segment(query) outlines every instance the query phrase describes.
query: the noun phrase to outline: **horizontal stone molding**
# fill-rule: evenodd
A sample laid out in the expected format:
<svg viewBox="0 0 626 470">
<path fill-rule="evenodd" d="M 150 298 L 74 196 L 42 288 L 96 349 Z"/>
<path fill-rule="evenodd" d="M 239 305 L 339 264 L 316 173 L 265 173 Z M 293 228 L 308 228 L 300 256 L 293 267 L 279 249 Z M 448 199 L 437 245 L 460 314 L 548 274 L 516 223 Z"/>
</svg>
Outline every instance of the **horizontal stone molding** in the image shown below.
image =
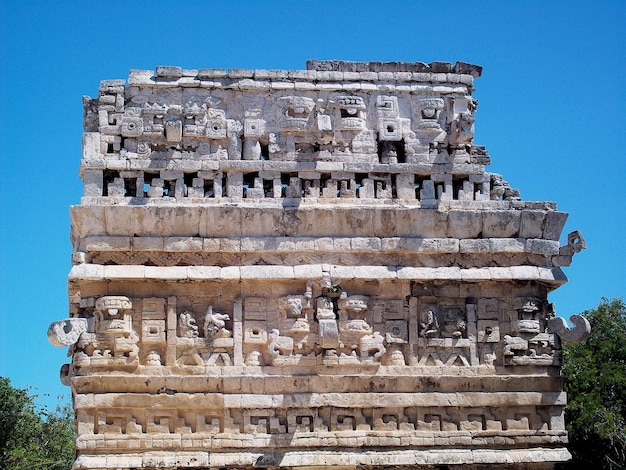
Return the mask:
<svg viewBox="0 0 626 470">
<path fill-rule="evenodd" d="M 296 70 L 234 69 L 183 69 L 179 67 L 157 67 L 155 71 L 145 70 L 131 70 L 128 79 L 129 86 L 180 87 L 194 86 L 199 87 L 234 86 L 239 89 L 269 87 L 272 82 L 283 83 L 294 83 L 303 82 L 315 85 L 315 82 L 330 83 L 345 82 L 404 82 L 443 83 L 472 85 L 473 79 L 480 76 L 483 67 L 467 64 L 463 66 L 441 63 L 446 65 L 403 63 L 389 63 L 377 65 L 362 63 L 352 63 L 347 66 L 338 66 L 347 70 L 322 70 L 316 69 Z M 125 84 L 125 80 L 103 80 L 100 85 L 100 91 L 110 92 Z M 329 61 L 308 61 L 316 67 L 328 68 Z"/>
<path fill-rule="evenodd" d="M 485 165 L 474 163 L 429 163 L 425 162 L 407 163 L 392 163 L 388 164 L 367 162 L 314 161 L 242 160 L 200 160 L 190 161 L 181 154 L 174 155 L 175 159 L 143 158 L 130 152 L 123 160 L 119 155 L 112 154 L 102 158 L 82 159 L 80 163 L 81 178 L 85 176 L 85 172 L 92 170 L 121 170 L 126 177 L 137 177 L 140 171 L 144 172 L 181 171 L 230 171 L 243 173 L 267 171 L 280 172 L 340 172 L 398 174 L 411 173 L 421 175 L 482 175 L 485 169 Z M 514 201 L 495 201 L 491 203 L 501 202 L 510 203 Z"/>
<path fill-rule="evenodd" d="M 527 253 L 545 255 L 558 255 L 560 246 L 558 241 L 547 240 L 510 238 L 460 239 L 450 238 L 366 237 L 243 237 L 235 239 L 229 238 L 185 237 L 141 237 L 119 236 L 88 236 L 84 242 L 84 251 L 88 253 L 93 252 L 227 252 L 292 252 L 296 249 L 300 252 L 365 252 L 442 254 L 447 253 Z"/>
<path fill-rule="evenodd" d="M 426 394 L 436 386 L 438 391 L 454 392 L 461 378 L 467 392 L 480 392 L 505 389 L 509 392 L 551 393 L 562 386 L 563 377 L 546 378 L 545 374 L 527 374 L 523 376 L 497 375 L 495 369 L 475 366 L 451 368 L 446 366 L 382 366 L 370 375 L 359 375 L 361 369 L 349 371 L 344 368 L 324 368 L 323 374 L 298 376 L 300 389 L 322 394 L 332 392 L 345 383 L 348 376 L 354 391 L 373 386 L 378 392 L 409 393 L 420 392 Z M 126 390 L 119 386 L 121 382 L 135 393 L 158 395 L 158 391 L 179 390 L 188 396 L 194 396 L 206 393 L 248 393 L 285 394 L 292 393 L 292 380 L 285 381 L 284 371 L 269 367 L 269 375 L 249 366 L 214 367 L 212 372 L 199 375 L 157 375 L 152 367 L 149 372 L 135 372 L 127 374 L 101 372 L 98 384 L 88 376 L 76 376 L 71 379 L 82 406 L 94 406 L 94 402 L 85 395 L 96 391 L 114 397 Z"/>
<path fill-rule="evenodd" d="M 463 463 L 468 470 L 474 470 L 485 464 L 500 465 L 540 463 L 545 461 L 556 462 L 565 462 L 572 456 L 564 446 L 554 446 L 508 449 L 469 449 L 461 447 L 449 447 L 445 449 L 427 449 L 356 450 L 348 448 L 341 449 L 308 451 L 304 450 L 279 450 L 223 452 L 207 451 L 131 452 L 123 449 L 107 455 L 92 454 L 87 452 L 80 454 L 73 467 L 77 470 L 100 469 L 153 468 L 173 467 L 178 465 L 187 468 L 257 466 L 261 463 L 289 468 L 326 468 L 334 464 L 347 469 L 379 466 L 381 462 L 393 462 L 393 466 L 413 468 L 417 465 L 456 465 Z M 433 437 L 432 445 L 436 444 Z"/>
<path fill-rule="evenodd" d="M 80 264 L 72 267 L 69 276 L 70 281 L 165 279 L 173 281 L 181 281 L 265 279 L 287 280 L 292 279 L 322 279 L 323 265 L 293 266 L 274 266 L 268 265 L 215 267 L 173 266 L 169 267 L 134 265 L 108 265 Z M 368 279 L 431 280 L 461 280 L 465 281 L 518 280 L 538 281 L 559 285 L 565 283 L 567 279 L 560 268 L 556 267 L 549 268 L 532 266 L 495 267 L 479 268 L 439 267 L 434 268 L 424 267 L 366 266 L 333 266 L 329 268 L 332 278 L 338 281 L 348 279 Z"/>
<path fill-rule="evenodd" d="M 112 250 L 127 248 L 151 250 L 197 250 L 216 249 L 210 246 L 200 245 L 198 239 L 245 239 L 290 237 L 304 240 L 354 238 L 370 239 L 374 238 L 407 240 L 407 245 L 396 249 L 414 250 L 419 243 L 422 249 L 427 248 L 422 239 L 451 239 L 464 240 L 458 251 L 472 253 L 495 251 L 558 254 L 557 242 L 567 219 L 567 213 L 546 210 L 541 219 L 535 218 L 533 227 L 524 217 L 525 210 L 499 206 L 491 208 L 456 210 L 414 208 L 409 204 L 395 204 L 374 206 L 362 205 L 340 208 L 335 204 L 304 205 L 296 207 L 283 207 L 277 200 L 265 206 L 244 203 L 211 205 L 113 206 L 74 206 L 70 209 L 74 240 L 79 240 L 89 237 L 114 237 L 110 241 L 94 238 L 92 248 L 97 251 L 100 243 L 104 249 L 109 242 Z M 134 240 L 142 237 L 168 237 L 167 244 L 153 240 L 139 241 L 137 247 Z M 519 235 L 523 232 L 531 236 L 525 239 Z"/>
<path fill-rule="evenodd" d="M 504 392 L 500 391 L 480 392 L 448 392 L 382 393 L 368 392 L 282 393 L 263 394 L 253 393 L 204 393 L 190 394 L 181 391 L 175 395 L 161 394 L 157 395 L 136 393 L 106 393 L 86 395 L 77 395 L 75 405 L 77 409 L 93 407 L 112 407 L 116 408 L 131 407 L 141 407 L 148 401 L 155 407 L 179 407 L 192 409 L 199 408 L 219 408 L 223 407 L 235 409 L 257 408 L 261 409 L 302 407 L 307 408 L 326 407 L 347 408 L 368 408 L 377 403 L 384 403 L 386 407 L 447 407 L 504 407 L 527 406 L 566 406 L 566 392 Z"/>
</svg>

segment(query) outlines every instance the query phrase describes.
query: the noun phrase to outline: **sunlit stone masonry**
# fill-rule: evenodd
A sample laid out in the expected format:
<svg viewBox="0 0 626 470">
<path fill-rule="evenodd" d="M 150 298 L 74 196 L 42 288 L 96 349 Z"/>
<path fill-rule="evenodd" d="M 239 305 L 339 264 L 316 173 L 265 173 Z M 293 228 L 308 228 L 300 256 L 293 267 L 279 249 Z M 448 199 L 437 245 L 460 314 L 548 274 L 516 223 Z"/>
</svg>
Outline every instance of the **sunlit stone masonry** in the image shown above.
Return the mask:
<svg viewBox="0 0 626 470">
<path fill-rule="evenodd" d="M 499 175 L 484 171 L 490 160 L 485 148 L 474 143 L 475 101 L 472 82 L 481 75 L 481 67 L 464 63 L 363 63 L 311 60 L 305 70 L 184 69 L 158 66 L 155 71 L 132 70 L 128 79 L 102 81 L 97 98 L 84 97 L 83 157 L 79 168 L 85 191 L 80 204 L 71 208 L 73 266 L 69 275 L 69 318 L 52 324 L 48 336 L 55 346 L 69 346 L 70 364 L 63 366 L 60 379 L 72 388 L 78 429 L 76 470 L 288 468 L 300 469 L 483 468 L 548 469 L 570 457 L 566 447 L 561 341 L 582 341 L 590 330 L 584 318 L 572 317 L 573 327 L 557 316 L 547 294 L 567 281 L 561 269 L 586 245 L 580 233 L 573 232 L 562 247 L 558 241 L 568 215 L 549 202 L 528 202 Z"/>
</svg>

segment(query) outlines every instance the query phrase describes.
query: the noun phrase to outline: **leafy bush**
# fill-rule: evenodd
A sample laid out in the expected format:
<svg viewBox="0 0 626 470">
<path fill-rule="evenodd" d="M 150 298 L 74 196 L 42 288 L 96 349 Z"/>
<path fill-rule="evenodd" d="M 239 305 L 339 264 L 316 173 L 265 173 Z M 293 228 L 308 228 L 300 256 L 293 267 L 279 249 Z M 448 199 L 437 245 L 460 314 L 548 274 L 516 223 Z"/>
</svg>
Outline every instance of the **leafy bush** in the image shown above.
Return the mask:
<svg viewBox="0 0 626 470">
<path fill-rule="evenodd" d="M 592 329 L 590 337 L 581 344 L 564 345 L 564 373 L 566 377 L 565 389 L 568 394 L 568 403 L 565 414 L 570 441 L 570 450 L 573 456 L 572 462 L 565 468 L 571 469 L 588 468 L 614 470 L 626 468 L 626 306 L 622 299 L 603 299 L 597 308 L 581 313 L 589 320 Z"/>
<path fill-rule="evenodd" d="M 44 408 L 38 410 L 34 403 L 35 397 L 29 394 L 28 389 L 18 389 L 13 387 L 8 378 L 0 377 L 0 468 L 7 470 L 28 470 L 32 469 L 51 470 L 70 470 L 75 457 L 74 445 L 76 437 L 74 427 L 74 416 L 71 406 L 67 404 L 59 405 L 53 413 Z"/>
</svg>

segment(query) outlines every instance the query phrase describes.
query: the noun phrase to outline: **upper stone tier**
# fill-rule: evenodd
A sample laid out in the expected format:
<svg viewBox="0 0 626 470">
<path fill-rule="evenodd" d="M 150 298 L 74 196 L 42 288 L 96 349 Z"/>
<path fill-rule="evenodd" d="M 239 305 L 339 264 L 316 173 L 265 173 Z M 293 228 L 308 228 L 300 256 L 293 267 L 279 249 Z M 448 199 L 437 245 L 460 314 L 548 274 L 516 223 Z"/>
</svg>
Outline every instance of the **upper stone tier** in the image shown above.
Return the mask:
<svg viewBox="0 0 626 470">
<path fill-rule="evenodd" d="M 132 70 L 128 80 L 109 80 L 101 82 L 98 99 L 84 98 L 84 135 L 81 173 L 84 183 L 83 205 L 134 204 L 204 204 L 248 198 L 258 203 L 288 206 L 331 202 L 369 204 L 396 202 L 431 208 L 460 201 L 464 207 L 496 200 L 519 200 L 518 194 L 498 176 L 484 172 L 489 159 L 484 147 L 474 145 L 474 113 L 478 102 L 472 98 L 473 78 L 481 76 L 481 67 L 463 63 L 352 62 L 308 60 L 307 70 L 291 71 L 276 70 L 216 69 L 184 70 L 179 67 L 157 67 L 155 72 Z"/>
</svg>

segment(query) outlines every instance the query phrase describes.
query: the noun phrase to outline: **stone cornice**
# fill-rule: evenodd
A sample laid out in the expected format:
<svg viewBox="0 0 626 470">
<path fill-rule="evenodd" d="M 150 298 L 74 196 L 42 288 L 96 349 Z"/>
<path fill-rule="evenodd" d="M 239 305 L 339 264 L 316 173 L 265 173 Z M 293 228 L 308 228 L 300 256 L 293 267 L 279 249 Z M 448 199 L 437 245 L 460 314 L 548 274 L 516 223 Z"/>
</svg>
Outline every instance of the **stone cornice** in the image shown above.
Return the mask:
<svg viewBox="0 0 626 470">
<path fill-rule="evenodd" d="M 331 278 L 338 280 L 360 279 L 364 280 L 373 279 L 411 279 L 419 281 L 451 280 L 472 282 L 513 280 L 518 281 L 535 281 L 554 286 L 562 285 L 568 280 L 559 267 L 548 268 L 532 266 L 493 267 L 481 268 L 435 267 L 351 266 L 304 265 L 296 266 L 229 266 L 225 267 L 209 266 L 173 266 L 169 267 L 134 265 L 116 266 L 112 265 L 80 264 L 72 267 L 69 276 L 69 281 L 131 280 L 150 279 L 155 280 L 164 279 L 175 281 L 238 280 L 296 280 L 310 280 L 323 279 L 323 271 L 330 271 Z"/>
</svg>

